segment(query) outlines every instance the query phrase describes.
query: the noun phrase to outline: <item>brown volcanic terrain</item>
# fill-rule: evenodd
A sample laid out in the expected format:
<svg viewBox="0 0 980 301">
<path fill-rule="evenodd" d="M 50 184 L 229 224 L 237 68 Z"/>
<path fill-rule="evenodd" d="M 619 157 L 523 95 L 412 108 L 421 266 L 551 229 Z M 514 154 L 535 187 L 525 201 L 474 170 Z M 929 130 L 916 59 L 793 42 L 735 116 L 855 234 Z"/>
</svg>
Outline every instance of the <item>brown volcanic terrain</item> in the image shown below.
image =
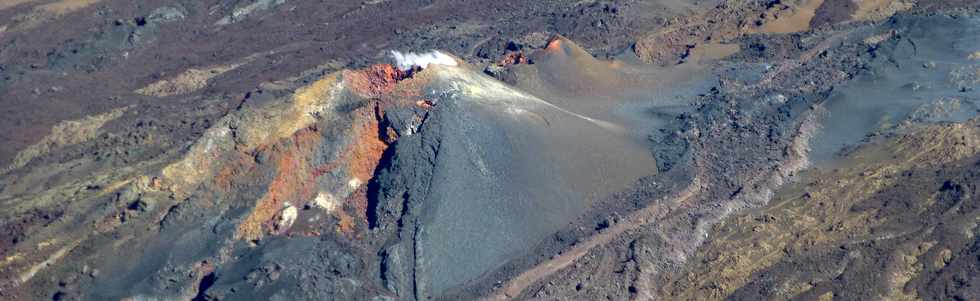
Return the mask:
<svg viewBox="0 0 980 301">
<path fill-rule="evenodd" d="M 663 278 L 659 293 L 673 299 L 791 299 L 878 299 L 901 300 L 928 299 L 977 299 L 977 250 L 975 188 L 979 129 L 976 118 L 969 123 L 926 127 L 895 137 L 882 138 L 850 153 L 835 167 L 826 170 L 820 169 L 803 174 L 799 182 L 789 185 L 777 193 L 768 205 L 732 217 L 714 227 L 708 236 L 715 237 L 689 260 L 690 265 L 678 272 L 681 277 Z"/>
<path fill-rule="evenodd" d="M 980 298 L 976 200 L 980 99 L 980 1 L 960 0 L 481 1 L 452 0 L 362 1 L 229 0 L 217 1 L 11 0 L 0 3 L 0 140 L 0 300 L 509 300 L 688 300 L 749 299 L 972 300 Z"/>
</svg>

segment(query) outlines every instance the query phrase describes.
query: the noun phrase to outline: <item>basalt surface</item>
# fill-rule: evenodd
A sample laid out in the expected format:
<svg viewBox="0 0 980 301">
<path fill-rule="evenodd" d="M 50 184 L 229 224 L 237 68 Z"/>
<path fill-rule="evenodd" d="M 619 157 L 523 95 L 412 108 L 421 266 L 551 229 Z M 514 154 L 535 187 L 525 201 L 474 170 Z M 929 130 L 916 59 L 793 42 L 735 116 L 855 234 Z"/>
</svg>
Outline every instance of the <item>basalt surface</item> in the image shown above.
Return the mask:
<svg viewBox="0 0 980 301">
<path fill-rule="evenodd" d="M 0 5 L 0 139 L 0 299 L 9 300 L 746 300 L 772 299 L 972 300 L 980 298 L 976 189 L 980 146 L 980 2 L 919 0 L 677 1 L 208 1 L 12 0 Z"/>
</svg>

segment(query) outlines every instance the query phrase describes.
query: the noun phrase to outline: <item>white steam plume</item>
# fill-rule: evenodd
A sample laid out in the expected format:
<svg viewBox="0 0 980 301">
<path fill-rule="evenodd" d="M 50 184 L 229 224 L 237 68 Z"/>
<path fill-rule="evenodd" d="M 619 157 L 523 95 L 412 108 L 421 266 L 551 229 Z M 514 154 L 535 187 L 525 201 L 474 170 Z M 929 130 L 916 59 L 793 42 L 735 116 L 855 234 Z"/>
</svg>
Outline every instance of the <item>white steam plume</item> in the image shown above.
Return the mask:
<svg viewBox="0 0 980 301">
<path fill-rule="evenodd" d="M 391 56 L 395 59 L 397 68 L 404 70 L 410 69 L 414 66 L 418 66 L 425 69 L 430 64 L 438 64 L 443 65 L 456 66 L 457 64 L 456 60 L 450 56 L 442 52 L 433 50 L 425 53 L 412 53 L 410 52 L 404 53 L 397 51 L 391 51 Z"/>
</svg>

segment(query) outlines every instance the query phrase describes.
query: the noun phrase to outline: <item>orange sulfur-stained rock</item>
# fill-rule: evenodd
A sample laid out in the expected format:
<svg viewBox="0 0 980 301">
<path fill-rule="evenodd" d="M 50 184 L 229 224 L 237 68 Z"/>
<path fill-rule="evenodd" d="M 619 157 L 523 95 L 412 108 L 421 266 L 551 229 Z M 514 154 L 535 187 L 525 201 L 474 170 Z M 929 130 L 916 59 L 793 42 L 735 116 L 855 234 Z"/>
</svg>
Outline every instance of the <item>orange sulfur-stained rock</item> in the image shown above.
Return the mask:
<svg viewBox="0 0 980 301">
<path fill-rule="evenodd" d="M 527 64 L 531 63 L 530 58 L 522 51 L 512 51 L 505 54 L 498 63 L 499 66 L 503 67 L 520 64 Z"/>
<path fill-rule="evenodd" d="M 357 94 L 362 97 L 369 98 L 376 98 L 393 91 L 397 82 L 407 77 L 407 73 L 396 68 L 388 64 L 378 64 L 361 70 L 344 72 L 344 77 L 350 85 L 349 87 Z"/>
<path fill-rule="evenodd" d="M 255 164 L 253 158 L 246 153 L 238 151 L 231 154 L 231 158 L 226 160 L 224 165 L 217 173 L 213 180 L 219 189 L 226 191 L 230 190 L 237 177 L 254 168 Z"/>
<path fill-rule="evenodd" d="M 551 52 L 557 52 L 562 50 L 562 41 L 563 37 L 559 36 L 554 36 L 556 37 L 553 37 L 548 41 L 546 45 L 545 50 Z"/>
<path fill-rule="evenodd" d="M 259 151 L 267 151 L 277 158 L 277 175 L 270 185 L 266 194 L 258 201 L 254 210 L 238 227 L 237 237 L 246 240 L 259 240 L 264 234 L 263 227 L 268 226 L 284 207 L 286 202 L 298 202 L 312 198 L 316 194 L 309 160 L 322 138 L 315 129 L 302 129 L 291 137 L 273 146 Z"/>
<path fill-rule="evenodd" d="M 416 101 L 416 105 L 421 108 L 426 109 L 430 109 L 434 106 L 433 102 L 432 102 L 428 100 L 418 100 L 420 101 Z"/>
<path fill-rule="evenodd" d="M 409 73 L 420 70 L 401 71 L 388 64 L 379 64 L 364 69 L 342 71 L 343 83 L 337 84 L 356 96 L 356 109 L 348 113 L 349 124 L 326 125 L 350 127 L 340 132 L 338 142 L 342 144 L 326 163 L 317 158 L 328 133 L 320 132 L 316 123 L 300 128 L 290 136 L 281 135 L 278 141 L 256 147 L 254 151 L 263 153 L 271 162 L 275 162 L 276 176 L 270 184 L 265 195 L 258 200 L 251 214 L 239 226 L 235 237 L 253 242 L 267 235 L 306 233 L 301 229 L 296 232 L 290 231 L 284 209 L 310 203 L 318 193 L 325 191 L 342 199 L 341 210 L 327 212 L 337 219 L 336 232 L 355 237 L 358 224 L 366 224 L 368 205 L 366 184 L 370 183 L 386 149 L 399 138 L 400 132 L 384 123 L 386 108 L 421 108 L 427 110 L 433 106 L 432 102 L 422 99 L 419 94 L 421 82 L 407 80 Z M 234 156 L 217 170 L 214 180 L 218 187 L 225 190 L 234 188 L 235 178 L 257 167 L 250 153 L 243 152 Z M 304 88 L 295 98 L 306 103 L 330 103 L 321 99 L 331 95 L 324 93 L 314 95 L 309 92 L 311 88 Z M 333 85 L 322 85 L 317 91 L 328 91 Z M 335 183 L 322 186 L 323 181 Z"/>
<path fill-rule="evenodd" d="M 388 143 L 382 140 L 379 119 L 381 113 L 379 105 L 375 104 L 374 108 L 363 108 L 354 113 L 357 117 L 354 125 L 352 142 L 347 152 L 346 159 L 348 171 L 352 178 L 356 179 L 361 183 L 365 183 L 371 179 L 384 151 L 388 148 Z"/>
</svg>

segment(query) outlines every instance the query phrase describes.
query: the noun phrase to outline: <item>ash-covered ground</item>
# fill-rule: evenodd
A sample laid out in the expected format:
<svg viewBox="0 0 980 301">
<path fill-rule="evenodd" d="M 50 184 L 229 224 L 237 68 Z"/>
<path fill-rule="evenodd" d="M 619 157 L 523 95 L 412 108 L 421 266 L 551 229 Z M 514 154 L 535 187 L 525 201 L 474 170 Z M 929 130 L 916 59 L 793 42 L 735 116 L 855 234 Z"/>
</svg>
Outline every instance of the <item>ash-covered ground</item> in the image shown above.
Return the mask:
<svg viewBox="0 0 980 301">
<path fill-rule="evenodd" d="M 214 1 L 10 0 L 0 2 L 0 186 L 0 297 L 5 300 L 804 300 L 975 300 L 979 297 L 977 174 L 980 146 L 980 1 L 899 0 L 389 1 L 220 0 Z"/>
</svg>

